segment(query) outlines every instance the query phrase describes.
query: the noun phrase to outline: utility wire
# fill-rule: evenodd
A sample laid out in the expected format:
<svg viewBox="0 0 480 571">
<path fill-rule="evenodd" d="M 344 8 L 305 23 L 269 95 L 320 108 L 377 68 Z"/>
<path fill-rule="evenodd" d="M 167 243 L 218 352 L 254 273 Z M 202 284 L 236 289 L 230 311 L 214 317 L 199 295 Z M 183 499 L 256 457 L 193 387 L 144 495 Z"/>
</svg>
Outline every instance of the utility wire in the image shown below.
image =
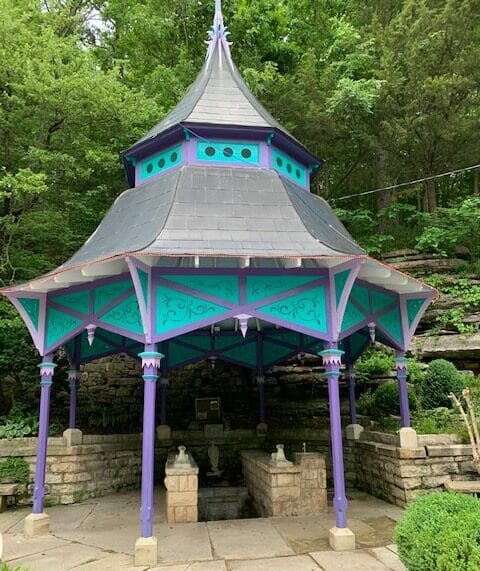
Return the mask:
<svg viewBox="0 0 480 571">
<path fill-rule="evenodd" d="M 427 181 L 458 174 L 464 172 L 480 168 L 480 164 L 474 165 L 446 172 L 435 175 L 398 184 L 376 189 L 363 192 L 330 199 L 331 202 L 336 202 L 356 197 L 368 195 L 384 191 L 397 189 Z"/>
</svg>

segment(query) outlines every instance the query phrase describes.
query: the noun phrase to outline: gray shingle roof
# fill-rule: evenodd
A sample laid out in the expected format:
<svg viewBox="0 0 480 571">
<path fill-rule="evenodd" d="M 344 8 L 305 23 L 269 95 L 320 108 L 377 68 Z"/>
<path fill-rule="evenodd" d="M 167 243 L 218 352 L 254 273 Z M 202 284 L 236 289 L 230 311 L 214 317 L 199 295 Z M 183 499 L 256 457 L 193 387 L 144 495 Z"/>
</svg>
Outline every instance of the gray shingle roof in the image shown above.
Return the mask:
<svg viewBox="0 0 480 571">
<path fill-rule="evenodd" d="M 158 135 L 179 123 L 193 123 L 248 127 L 277 128 L 292 138 L 294 137 L 277 121 L 270 114 L 257 100 L 246 85 L 240 73 L 224 48 L 222 42 L 218 40 L 213 50 L 196 79 L 180 102 L 156 125 L 132 146 L 132 148 Z"/>
<path fill-rule="evenodd" d="M 61 269 L 90 263 L 121 254 L 131 253 L 161 255 L 220 255 L 241 256 L 298 257 L 341 255 L 363 255 L 364 251 L 356 244 L 325 201 L 293 185 L 273 170 L 253 168 L 186 165 L 170 171 L 123 193 L 116 201 L 92 236 Z"/>
</svg>

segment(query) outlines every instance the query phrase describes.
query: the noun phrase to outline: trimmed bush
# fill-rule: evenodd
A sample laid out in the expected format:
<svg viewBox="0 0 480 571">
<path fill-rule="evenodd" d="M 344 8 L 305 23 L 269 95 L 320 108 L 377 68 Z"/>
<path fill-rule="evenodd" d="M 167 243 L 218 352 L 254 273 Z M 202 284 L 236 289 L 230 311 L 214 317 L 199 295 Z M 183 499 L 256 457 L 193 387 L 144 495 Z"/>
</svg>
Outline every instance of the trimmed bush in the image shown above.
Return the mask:
<svg viewBox="0 0 480 571">
<path fill-rule="evenodd" d="M 377 388 L 372 396 L 372 407 L 376 418 L 400 414 L 400 409 L 398 385 L 398 381 L 388 381 Z M 415 396 L 413 389 L 409 387 L 408 392 L 410 410 L 414 410 L 416 406 Z"/>
<path fill-rule="evenodd" d="M 433 409 L 443 407 L 451 408 L 452 404 L 448 396 L 451 392 L 460 397 L 464 384 L 463 376 L 450 361 L 439 359 L 431 362 L 428 367 L 422 386 L 422 403 L 424 409 Z"/>
<path fill-rule="evenodd" d="M 474 497 L 457 494 L 437 493 L 420 497 L 407 508 L 404 518 L 397 524 L 394 540 L 397 544 L 400 558 L 409 571 L 478 571 L 480 567 L 480 501 Z"/>
</svg>

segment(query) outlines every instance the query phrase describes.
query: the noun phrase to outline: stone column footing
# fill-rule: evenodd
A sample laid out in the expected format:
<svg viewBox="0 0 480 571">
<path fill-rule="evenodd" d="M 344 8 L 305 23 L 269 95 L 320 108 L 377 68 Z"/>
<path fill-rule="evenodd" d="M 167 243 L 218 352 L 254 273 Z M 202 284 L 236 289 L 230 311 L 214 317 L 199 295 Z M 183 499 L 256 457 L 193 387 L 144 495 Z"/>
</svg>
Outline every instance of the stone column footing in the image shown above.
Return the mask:
<svg viewBox="0 0 480 571">
<path fill-rule="evenodd" d="M 268 429 L 268 425 L 264 422 L 261 422 L 257 425 L 256 430 L 257 436 L 265 436 L 267 433 Z"/>
<path fill-rule="evenodd" d="M 77 429 L 73 429 L 69 428 L 63 432 L 63 438 L 65 439 L 67 447 L 81 445 L 83 442 L 83 434 L 81 430 Z"/>
<path fill-rule="evenodd" d="M 156 427 L 157 438 L 159 441 L 166 440 L 170 440 L 171 438 L 171 430 L 170 426 L 166 425 L 160 425 Z"/>
<path fill-rule="evenodd" d="M 335 551 L 347 551 L 355 549 L 355 534 L 348 528 L 344 528 L 332 527 L 329 532 L 329 543 L 331 548 Z"/>
<path fill-rule="evenodd" d="M 348 426 L 347 424 L 345 431 L 346 439 L 349 440 L 359 440 L 361 434 L 364 430 L 363 426 L 362 426 L 358 424 L 349 424 Z"/>
<path fill-rule="evenodd" d="M 399 439 L 399 448 L 417 448 L 418 444 L 418 440 L 416 431 L 412 428 L 408 427 L 403 427 L 398 431 Z"/>
<path fill-rule="evenodd" d="M 138 538 L 135 544 L 135 566 L 141 567 L 142 566 L 151 566 L 149 567 L 157 566 L 158 561 L 157 548 L 157 538 L 152 536 L 147 538 L 142 537 Z"/>
<path fill-rule="evenodd" d="M 30 538 L 38 536 L 48 535 L 50 527 L 50 519 L 49 515 L 45 513 L 35 514 L 32 513 L 27 516 L 24 521 L 24 535 Z"/>
</svg>

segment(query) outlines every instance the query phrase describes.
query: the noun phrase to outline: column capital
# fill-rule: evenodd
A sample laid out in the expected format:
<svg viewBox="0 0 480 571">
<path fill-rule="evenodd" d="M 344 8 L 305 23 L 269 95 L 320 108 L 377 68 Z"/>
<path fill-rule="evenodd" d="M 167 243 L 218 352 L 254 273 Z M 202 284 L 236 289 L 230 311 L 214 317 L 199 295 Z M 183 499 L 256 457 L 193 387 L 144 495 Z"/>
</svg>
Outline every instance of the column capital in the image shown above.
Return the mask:
<svg viewBox="0 0 480 571">
<path fill-rule="evenodd" d="M 57 366 L 54 362 L 45 361 L 36 366 L 40 369 L 40 373 L 41 377 L 53 377 L 54 371 L 54 370 Z"/>
<path fill-rule="evenodd" d="M 161 377 L 160 382 L 161 386 L 164 387 L 168 387 L 169 385 L 169 378 L 167 377 Z"/>
<path fill-rule="evenodd" d="M 71 386 L 73 385 L 76 386 L 80 378 L 80 371 L 72 368 L 68 372 L 68 380 Z"/>
<path fill-rule="evenodd" d="M 257 375 L 256 378 L 257 384 L 265 384 L 265 377 L 262 375 Z"/>
<path fill-rule="evenodd" d="M 407 374 L 408 359 L 404 356 L 398 356 L 395 360 L 395 364 L 397 372 L 397 376 L 406 376 Z"/>
<path fill-rule="evenodd" d="M 346 379 L 351 381 L 355 381 L 357 376 L 357 374 L 356 370 L 347 368 L 344 373 L 345 380 Z"/>
<path fill-rule="evenodd" d="M 149 367 L 153 367 L 157 369 L 160 368 L 160 364 L 161 360 L 164 356 L 163 354 L 155 351 L 145 351 L 138 354 L 142 361 L 142 368 Z"/>
<path fill-rule="evenodd" d="M 338 349 L 330 348 L 332 349 L 327 349 L 322 351 L 317 354 L 322 357 L 323 363 L 325 366 L 332 365 L 341 366 L 341 358 L 345 351 Z"/>
</svg>

